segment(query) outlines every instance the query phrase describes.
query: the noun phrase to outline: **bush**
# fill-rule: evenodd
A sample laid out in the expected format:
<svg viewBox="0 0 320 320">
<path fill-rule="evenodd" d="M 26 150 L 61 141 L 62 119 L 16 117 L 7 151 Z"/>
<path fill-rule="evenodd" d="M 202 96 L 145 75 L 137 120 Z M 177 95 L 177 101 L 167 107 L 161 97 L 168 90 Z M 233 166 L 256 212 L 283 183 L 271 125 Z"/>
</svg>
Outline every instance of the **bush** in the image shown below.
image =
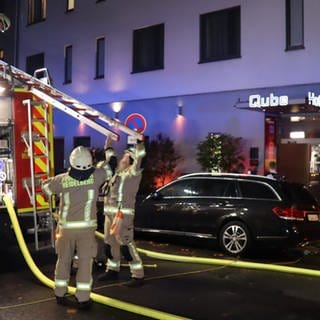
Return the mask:
<svg viewBox="0 0 320 320">
<path fill-rule="evenodd" d="M 176 177 L 176 169 L 178 162 L 181 158 L 181 157 L 177 152 L 175 148 L 174 143 L 169 137 L 166 137 L 161 134 L 158 134 L 155 139 L 150 141 L 146 143 L 146 156 L 142 164 L 143 168 L 143 174 L 139 193 L 147 194 L 153 191 L 157 188 L 167 183 L 172 180 Z"/>
<path fill-rule="evenodd" d="M 217 133 L 209 133 L 205 140 L 201 141 L 197 146 L 198 151 L 197 154 L 197 160 L 201 166 L 202 170 L 212 172 L 237 172 L 239 168 L 244 167 L 242 162 L 244 161 L 242 154 L 242 138 L 238 137 L 234 137 L 230 135 Z"/>
</svg>

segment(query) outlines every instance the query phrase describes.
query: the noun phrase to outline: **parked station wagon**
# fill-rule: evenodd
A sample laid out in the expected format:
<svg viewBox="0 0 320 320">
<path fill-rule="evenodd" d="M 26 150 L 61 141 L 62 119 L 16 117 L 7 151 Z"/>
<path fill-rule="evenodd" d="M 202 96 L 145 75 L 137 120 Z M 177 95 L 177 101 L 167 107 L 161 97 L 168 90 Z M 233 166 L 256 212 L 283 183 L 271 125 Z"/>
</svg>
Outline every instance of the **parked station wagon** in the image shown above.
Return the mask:
<svg viewBox="0 0 320 320">
<path fill-rule="evenodd" d="M 243 255 L 251 248 L 257 245 L 291 247 L 305 241 L 320 239 L 319 205 L 305 185 L 280 181 L 262 176 L 253 175 L 196 173 L 183 176 L 159 189 L 136 203 L 135 231 L 142 232 L 211 239 L 217 242 L 222 250 L 226 253 L 233 256 Z"/>
</svg>

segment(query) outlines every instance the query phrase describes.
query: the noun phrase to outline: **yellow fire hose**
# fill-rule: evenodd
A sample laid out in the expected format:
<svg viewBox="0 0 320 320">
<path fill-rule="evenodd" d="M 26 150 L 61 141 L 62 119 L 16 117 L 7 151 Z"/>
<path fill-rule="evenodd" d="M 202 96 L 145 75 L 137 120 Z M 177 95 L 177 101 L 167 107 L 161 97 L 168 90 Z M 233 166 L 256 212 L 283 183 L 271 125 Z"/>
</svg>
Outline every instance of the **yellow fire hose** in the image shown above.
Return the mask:
<svg viewBox="0 0 320 320">
<path fill-rule="evenodd" d="M 224 259 L 202 258 L 168 254 L 156 252 L 139 248 L 138 251 L 152 258 L 170 261 L 179 262 L 203 264 L 224 266 L 259 270 L 280 272 L 285 273 L 296 274 L 306 276 L 320 277 L 320 270 L 293 267 L 271 264 L 248 262 L 238 260 Z M 93 293 L 91 293 L 91 297 L 95 302 L 152 318 L 162 320 L 189 319 L 155 310 L 136 305 Z M 12 203 L 8 197 L 4 196 L 3 199 L 7 207 L 10 217 L 20 248 L 29 267 L 36 277 L 44 284 L 52 288 L 54 287 L 54 282 L 45 276 L 39 269 L 34 262 L 29 252 L 23 237 Z M 68 287 L 70 294 L 75 294 L 75 287 Z M 103 239 L 104 235 L 100 232 L 96 232 L 96 237 Z"/>
<path fill-rule="evenodd" d="M 270 271 L 275 271 L 285 273 L 296 274 L 308 276 L 320 277 L 320 270 L 309 269 L 294 267 L 284 266 L 271 264 L 248 262 L 238 260 L 222 259 L 204 258 L 176 255 L 161 253 L 143 249 L 138 248 L 138 251 L 152 258 L 164 260 L 177 262 L 192 263 L 214 265 L 242 268 L 251 269 Z M 104 235 L 100 232 L 96 232 L 96 236 L 103 239 Z"/>
<path fill-rule="evenodd" d="M 151 318 L 163 320 L 190 320 L 190 319 L 183 317 L 178 316 L 149 308 L 124 302 L 123 301 L 107 297 L 99 294 L 91 293 L 90 297 L 96 302 L 102 304 L 119 309 Z M 21 230 L 14 208 L 10 199 L 6 196 L 4 196 L 3 199 L 7 208 L 13 227 L 19 246 L 26 262 L 33 273 L 42 283 L 51 288 L 55 287 L 54 286 L 54 282 L 43 274 L 37 266 L 31 256 L 24 239 Z M 74 295 L 76 288 L 72 287 L 68 287 L 68 292 Z"/>
</svg>

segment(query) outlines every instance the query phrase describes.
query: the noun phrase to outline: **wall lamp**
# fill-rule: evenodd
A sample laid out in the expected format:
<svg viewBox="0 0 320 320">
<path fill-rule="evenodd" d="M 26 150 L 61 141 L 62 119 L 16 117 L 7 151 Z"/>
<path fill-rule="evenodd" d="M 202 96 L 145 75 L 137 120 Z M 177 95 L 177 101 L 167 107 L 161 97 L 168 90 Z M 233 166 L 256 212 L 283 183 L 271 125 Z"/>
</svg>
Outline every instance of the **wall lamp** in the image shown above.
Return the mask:
<svg viewBox="0 0 320 320">
<path fill-rule="evenodd" d="M 122 109 L 123 105 L 123 102 L 113 102 L 112 104 L 111 102 L 111 107 L 114 112 L 114 118 L 117 120 L 119 120 L 119 113 Z"/>
<path fill-rule="evenodd" d="M 183 103 L 180 99 L 178 102 L 177 115 L 178 116 L 183 116 Z"/>
</svg>

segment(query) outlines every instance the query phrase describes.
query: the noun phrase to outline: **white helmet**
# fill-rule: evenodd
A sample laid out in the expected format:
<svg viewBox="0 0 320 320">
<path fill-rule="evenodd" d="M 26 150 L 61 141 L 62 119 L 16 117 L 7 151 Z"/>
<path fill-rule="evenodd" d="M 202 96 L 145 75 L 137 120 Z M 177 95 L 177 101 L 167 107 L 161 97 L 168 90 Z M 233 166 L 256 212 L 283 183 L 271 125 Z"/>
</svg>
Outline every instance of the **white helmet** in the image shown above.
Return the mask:
<svg viewBox="0 0 320 320">
<path fill-rule="evenodd" d="M 78 146 L 72 151 L 70 155 L 69 160 L 71 167 L 77 170 L 85 171 L 91 168 L 93 164 L 91 152 L 86 148 L 82 146 Z"/>
</svg>

